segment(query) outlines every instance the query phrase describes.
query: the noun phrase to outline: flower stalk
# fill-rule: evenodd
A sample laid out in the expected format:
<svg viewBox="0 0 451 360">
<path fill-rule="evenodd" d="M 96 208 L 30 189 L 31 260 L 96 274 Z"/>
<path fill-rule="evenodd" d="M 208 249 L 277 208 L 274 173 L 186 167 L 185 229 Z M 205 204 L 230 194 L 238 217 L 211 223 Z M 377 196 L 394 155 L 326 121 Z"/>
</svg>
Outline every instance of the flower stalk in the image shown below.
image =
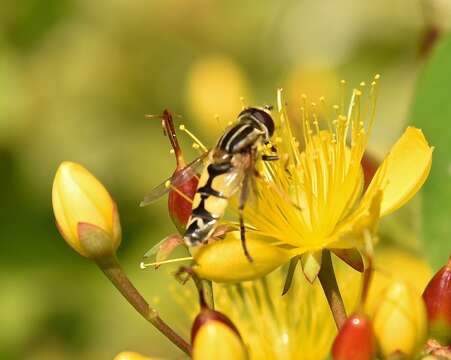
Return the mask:
<svg viewBox="0 0 451 360">
<path fill-rule="evenodd" d="M 345 322 L 347 318 L 343 300 L 340 293 L 332 263 L 330 251 L 325 249 L 322 254 L 322 263 L 321 268 L 318 274 L 318 277 L 330 308 L 332 312 L 337 329 L 341 328 Z"/>
<path fill-rule="evenodd" d="M 148 321 L 180 349 L 188 355 L 191 355 L 191 346 L 179 335 L 163 320 L 161 318 L 156 310 L 150 306 L 131 282 L 123 270 L 115 256 L 112 256 L 103 258 L 96 259 L 96 263 L 103 272 L 129 303 Z"/>
</svg>

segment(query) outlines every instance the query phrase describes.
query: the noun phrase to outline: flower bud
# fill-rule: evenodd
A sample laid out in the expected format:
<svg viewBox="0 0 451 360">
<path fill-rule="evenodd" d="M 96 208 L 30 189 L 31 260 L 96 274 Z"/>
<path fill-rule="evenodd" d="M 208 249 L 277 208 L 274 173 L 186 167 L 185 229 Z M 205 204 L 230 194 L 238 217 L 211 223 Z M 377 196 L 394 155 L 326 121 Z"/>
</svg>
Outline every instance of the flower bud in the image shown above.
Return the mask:
<svg viewBox="0 0 451 360">
<path fill-rule="evenodd" d="M 69 245 L 82 256 L 93 259 L 114 254 L 121 242 L 121 229 L 116 205 L 104 186 L 84 167 L 76 163 L 65 161 L 59 166 L 54 179 L 52 191 L 52 200 L 54 213 L 58 230 Z"/>
<path fill-rule="evenodd" d="M 203 306 L 200 313 L 196 318 L 193 324 L 191 334 L 191 339 L 193 348 L 192 356 L 193 360 L 208 360 L 206 359 L 225 360 L 233 359 L 235 360 L 248 359 L 247 351 L 245 346 L 237 329 L 231 321 L 223 314 L 217 311 L 212 310 L 207 307 Z"/>
<path fill-rule="evenodd" d="M 414 290 L 405 283 L 400 281 L 394 281 L 385 289 L 380 297 L 380 301 L 377 305 L 373 317 L 373 326 L 380 349 L 385 358 L 396 353 L 401 353 L 406 356 L 410 356 L 423 346 L 426 339 L 427 322 L 426 321 L 426 309 L 422 297 Z"/>
<path fill-rule="evenodd" d="M 427 313 L 429 322 L 429 328 L 430 336 L 435 339 L 446 345 L 451 345 L 451 258 L 446 265 L 440 269 L 434 277 L 429 282 L 423 294 L 423 298 L 426 304 Z"/>
<path fill-rule="evenodd" d="M 367 189 L 376 172 L 380 164 L 379 163 L 370 153 L 366 152 L 365 152 L 362 158 L 361 163 L 363 171 L 364 179 L 364 188 Z"/>
<path fill-rule="evenodd" d="M 249 234 L 246 238 L 248 250 L 253 259 L 251 263 L 244 253 L 239 234 L 236 231 L 228 234 L 225 239 L 205 245 L 193 250 L 193 255 L 195 262 L 194 271 L 202 278 L 217 282 L 237 282 L 255 279 L 265 275 L 289 260 L 290 256 L 290 252 L 272 245 L 266 240 L 257 236 Z"/>
<path fill-rule="evenodd" d="M 168 196 L 168 210 L 171 218 L 178 231 L 182 234 L 184 233 L 186 225 L 190 216 L 192 212 L 192 202 L 187 199 L 193 199 L 197 189 L 198 181 L 197 177 L 193 176 L 186 181 L 182 185 L 177 186 L 177 190 L 173 189 L 170 190 Z M 180 171 L 181 170 L 177 168 L 173 175 L 175 178 Z"/>
<path fill-rule="evenodd" d="M 152 357 L 148 357 L 135 352 L 127 351 L 125 351 L 120 353 L 113 359 L 116 360 L 158 360 L 161 358 Z"/>
<path fill-rule="evenodd" d="M 192 201 L 189 199 L 193 199 L 198 186 L 198 179 L 193 172 L 192 177 L 188 177 L 183 183 L 176 186 L 169 184 L 171 188 L 168 195 L 168 209 L 171 219 L 179 232 L 179 233 L 183 234 L 187 223 L 192 211 Z M 178 141 L 175 129 L 172 115 L 166 108 L 161 116 L 150 115 L 150 117 L 154 117 L 161 118 L 164 132 L 168 137 L 176 160 L 176 168 L 171 179 L 174 180 L 179 176 L 186 165 L 182 150 Z M 183 177 L 187 177 L 185 173 Z"/>
<path fill-rule="evenodd" d="M 375 352 L 375 336 L 370 321 L 366 316 L 359 314 L 355 314 L 350 316 L 343 325 L 334 341 L 332 348 L 332 355 L 334 360 L 369 360 L 373 359 Z"/>
</svg>

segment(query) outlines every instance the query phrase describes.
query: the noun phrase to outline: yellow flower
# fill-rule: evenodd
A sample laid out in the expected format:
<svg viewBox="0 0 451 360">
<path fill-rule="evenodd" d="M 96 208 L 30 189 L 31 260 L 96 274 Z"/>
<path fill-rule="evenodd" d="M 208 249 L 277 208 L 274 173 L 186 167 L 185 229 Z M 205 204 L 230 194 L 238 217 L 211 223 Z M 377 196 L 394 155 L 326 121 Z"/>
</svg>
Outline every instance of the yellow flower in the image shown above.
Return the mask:
<svg viewBox="0 0 451 360">
<path fill-rule="evenodd" d="M 121 229 L 116 205 L 104 186 L 84 167 L 76 163 L 65 161 L 59 166 L 54 179 L 52 191 L 52 203 L 57 226 L 65 241 L 76 251 L 81 255 L 92 259 L 113 254 L 121 243 Z"/>
<path fill-rule="evenodd" d="M 286 359 L 321 360 L 327 358 L 337 331 L 330 309 L 320 284 L 317 280 L 310 284 L 304 275 L 300 267 L 296 269 L 292 286 L 286 295 L 281 296 L 283 284 L 286 277 L 286 268 L 280 267 L 266 276 L 256 280 L 233 284 L 214 284 L 215 305 L 217 310 L 226 315 L 237 328 L 248 350 L 250 360 L 277 359 Z M 370 304 L 379 304 L 381 292 L 372 290 L 375 286 L 379 291 L 381 281 L 386 286 L 400 278 L 398 273 L 405 269 L 413 275 L 409 284 L 416 289 L 424 285 L 424 275 L 431 272 L 426 262 L 404 251 L 392 249 L 376 252 L 376 264 L 384 264 L 385 268 L 375 272 L 368 298 Z M 358 306 L 360 294 L 361 274 L 335 258 L 334 267 L 348 314 L 352 313 Z M 195 299 L 195 293 L 179 287 L 173 287 L 171 291 L 188 316 L 192 319 L 199 311 Z M 375 310 L 368 310 L 370 316 Z M 397 257 L 402 258 L 401 262 L 397 262 Z M 414 290 L 419 294 L 421 290 Z"/>
<path fill-rule="evenodd" d="M 363 96 L 364 84 L 353 91 L 348 109 L 343 106 L 334 106 L 336 113 L 334 120 L 327 120 L 325 126 L 321 126 L 321 119 L 328 118 L 317 104 L 307 105 L 305 97 L 301 109 L 301 119 L 298 123 L 288 117 L 285 103 L 282 97 L 282 89 L 278 93 L 278 124 L 274 139 L 281 160 L 261 163 L 263 181 L 258 182 L 258 206 L 245 208 L 245 218 L 250 228 L 260 234 L 277 240 L 279 244 L 293 248 L 297 254 L 303 254 L 303 264 L 308 264 L 310 280 L 315 277 L 321 266 L 321 249 L 360 249 L 364 247 L 363 234 L 375 234 L 379 218 L 399 208 L 415 194 L 428 176 L 432 159 L 432 150 L 419 129 L 409 127 L 393 147 L 379 168 L 366 192 L 362 194 L 364 180 L 361 163 L 374 120 L 376 97 L 377 75 L 371 85 L 368 99 L 364 101 Z M 320 103 L 325 109 L 325 100 L 321 97 Z"/>
<path fill-rule="evenodd" d="M 164 359 L 153 357 L 148 357 L 140 354 L 136 352 L 126 351 L 118 354 L 114 359 L 115 360 L 162 360 Z"/>
<path fill-rule="evenodd" d="M 426 340 L 427 330 L 427 325 L 426 310 L 424 302 L 420 293 L 405 283 L 400 281 L 394 281 L 383 293 L 379 298 L 379 302 L 373 314 L 373 325 L 380 349 L 385 358 L 399 351 L 400 352 L 410 357 L 416 353 L 424 344 Z"/>
</svg>

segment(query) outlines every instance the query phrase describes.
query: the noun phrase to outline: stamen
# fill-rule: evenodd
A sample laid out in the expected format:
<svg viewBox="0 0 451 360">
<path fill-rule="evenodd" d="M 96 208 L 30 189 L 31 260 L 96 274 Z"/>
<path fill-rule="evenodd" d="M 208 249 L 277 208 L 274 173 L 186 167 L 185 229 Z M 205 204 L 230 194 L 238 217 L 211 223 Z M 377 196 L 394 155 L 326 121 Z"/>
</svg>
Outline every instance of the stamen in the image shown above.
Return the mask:
<svg viewBox="0 0 451 360">
<path fill-rule="evenodd" d="M 176 187 L 172 185 L 168 180 L 165 184 L 166 187 L 169 187 L 179 195 L 185 199 L 187 201 L 192 204 L 193 200 L 181 191 Z M 166 184 L 169 182 L 169 185 Z"/>
<path fill-rule="evenodd" d="M 184 132 L 193 139 L 195 143 L 197 143 L 204 152 L 207 152 L 208 150 L 203 144 L 192 132 L 188 130 L 184 124 L 181 124 L 179 127 L 180 130 Z"/>
<path fill-rule="evenodd" d="M 182 257 L 184 258 L 179 258 L 166 260 L 158 262 L 146 263 L 142 262 L 140 263 L 140 267 L 141 269 L 145 269 L 148 267 L 155 266 L 159 266 L 163 264 L 173 263 L 178 262 L 190 260 L 192 260 L 195 258 L 191 257 Z"/>
<path fill-rule="evenodd" d="M 368 138 L 371 134 L 371 132 L 375 117 L 377 99 L 378 97 L 378 91 L 377 83 L 380 78 L 380 74 L 376 74 L 374 78 L 374 80 L 371 85 L 370 96 L 369 107 L 370 105 L 368 128 L 367 127 Z"/>
<path fill-rule="evenodd" d="M 340 82 L 339 101 L 339 110 L 340 114 L 343 113 L 343 112 L 345 108 L 345 104 L 346 88 L 346 82 L 345 80 L 341 80 Z"/>
<path fill-rule="evenodd" d="M 329 111 L 329 108 L 327 107 L 326 100 L 324 96 L 321 96 L 319 99 L 321 105 L 321 109 L 324 115 L 324 118 L 326 121 L 329 132 L 332 133 L 332 126 L 330 118 L 331 118 Z"/>
<path fill-rule="evenodd" d="M 301 94 L 301 100 L 302 106 L 305 112 L 305 118 L 307 119 L 309 116 L 307 102 L 307 95 L 305 94 Z"/>
</svg>

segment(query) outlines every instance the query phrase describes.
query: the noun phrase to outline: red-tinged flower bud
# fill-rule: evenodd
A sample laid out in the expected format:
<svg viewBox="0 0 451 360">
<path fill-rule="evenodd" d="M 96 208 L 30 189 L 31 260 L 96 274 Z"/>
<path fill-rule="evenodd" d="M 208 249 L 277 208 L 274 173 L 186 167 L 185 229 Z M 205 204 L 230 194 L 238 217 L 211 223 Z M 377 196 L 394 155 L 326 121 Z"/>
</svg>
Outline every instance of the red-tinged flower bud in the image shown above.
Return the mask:
<svg viewBox="0 0 451 360">
<path fill-rule="evenodd" d="M 118 212 L 115 203 L 106 189 L 88 170 L 79 164 L 73 162 L 65 161 L 59 166 L 54 179 L 52 191 L 52 203 L 57 226 L 62 236 L 69 245 L 82 256 L 92 259 L 97 259 L 111 256 L 115 253 L 121 242 L 121 229 Z"/>
<path fill-rule="evenodd" d="M 348 318 L 340 330 L 334 341 L 332 348 L 332 355 L 334 360 L 370 360 L 374 357 L 376 346 L 375 337 L 371 322 L 366 316 L 359 314 L 354 314 Z"/>
<path fill-rule="evenodd" d="M 428 284 L 423 294 L 423 297 L 426 304 L 427 312 L 429 323 L 429 331 L 431 337 L 439 341 L 444 345 L 451 345 L 451 258 L 447 264 L 438 271 Z"/>
<path fill-rule="evenodd" d="M 195 193 L 197 189 L 198 181 L 197 177 L 194 176 L 182 184 L 177 187 L 177 189 L 171 189 L 168 196 L 168 208 L 170 216 L 177 229 L 180 233 L 184 232 L 185 228 L 192 211 L 192 202 L 187 199 L 193 199 Z M 173 177 L 177 176 L 180 170 L 175 170 Z"/>
<path fill-rule="evenodd" d="M 371 181 L 379 166 L 379 161 L 376 160 L 372 155 L 367 152 L 365 152 L 361 161 L 362 169 L 363 167 L 364 181 L 364 185 L 365 189 L 368 187 Z"/>
<path fill-rule="evenodd" d="M 183 176 L 187 178 L 183 183 L 175 185 L 169 184 L 167 185 L 171 187 L 168 197 L 168 208 L 169 214 L 173 222 L 180 233 L 184 232 L 186 224 L 192 212 L 192 202 L 191 202 L 197 189 L 198 179 L 194 173 L 190 176 L 186 177 L 186 171 Z M 164 110 L 163 114 L 161 117 L 164 130 L 169 139 L 171 146 L 176 158 L 176 168 L 172 176 L 173 181 L 181 174 L 186 165 L 181 148 L 178 142 L 172 116 L 168 110 Z"/>
<path fill-rule="evenodd" d="M 223 314 L 207 307 L 203 306 L 200 313 L 196 318 L 192 326 L 191 337 L 193 349 L 192 356 L 193 360 L 204 360 L 208 359 L 223 360 L 229 359 L 240 360 L 248 359 L 247 350 L 237 329 L 233 323 Z"/>
</svg>

